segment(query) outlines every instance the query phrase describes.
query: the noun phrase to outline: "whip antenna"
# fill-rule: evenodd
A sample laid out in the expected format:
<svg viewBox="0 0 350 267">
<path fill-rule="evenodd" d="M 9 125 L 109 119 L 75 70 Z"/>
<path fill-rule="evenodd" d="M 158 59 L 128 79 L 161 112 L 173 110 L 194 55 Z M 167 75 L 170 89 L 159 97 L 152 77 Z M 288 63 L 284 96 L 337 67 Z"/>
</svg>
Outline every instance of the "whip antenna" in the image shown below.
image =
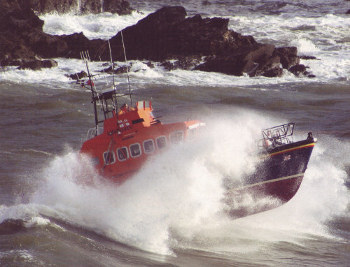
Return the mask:
<svg viewBox="0 0 350 267">
<path fill-rule="evenodd" d="M 112 72 L 113 86 L 113 90 L 116 95 L 116 87 L 114 73 L 114 63 L 112 53 L 110 42 L 108 39 L 108 43 L 109 49 L 110 57 Z M 117 98 L 116 96 L 115 101 L 113 101 L 113 105 L 116 111 L 117 111 L 118 107 Z"/>
<path fill-rule="evenodd" d="M 130 85 L 129 70 L 127 65 L 127 75 L 128 83 L 129 93 L 131 105 L 132 106 L 131 90 Z M 123 48 L 125 61 L 127 63 L 126 49 L 125 48 L 123 35 L 123 31 L 121 31 L 121 35 Z"/>
<path fill-rule="evenodd" d="M 112 70 L 113 85 L 113 89 L 116 90 L 115 80 L 114 73 L 114 63 L 112 55 L 111 44 L 110 46 L 110 42 L 108 39 L 108 44 L 109 48 L 110 58 Z"/>
<path fill-rule="evenodd" d="M 96 100 L 99 99 L 97 91 L 95 90 L 95 86 L 93 81 L 91 71 L 90 73 L 88 62 L 91 61 L 88 51 L 81 51 L 80 54 L 81 58 L 85 63 L 88 74 L 88 78 L 89 78 L 88 84 L 90 85 L 90 88 L 92 96 L 92 102 L 94 106 L 95 121 L 95 125 L 96 129 L 95 135 L 97 135 L 98 127 L 99 120 L 98 119 L 97 111 Z"/>
</svg>

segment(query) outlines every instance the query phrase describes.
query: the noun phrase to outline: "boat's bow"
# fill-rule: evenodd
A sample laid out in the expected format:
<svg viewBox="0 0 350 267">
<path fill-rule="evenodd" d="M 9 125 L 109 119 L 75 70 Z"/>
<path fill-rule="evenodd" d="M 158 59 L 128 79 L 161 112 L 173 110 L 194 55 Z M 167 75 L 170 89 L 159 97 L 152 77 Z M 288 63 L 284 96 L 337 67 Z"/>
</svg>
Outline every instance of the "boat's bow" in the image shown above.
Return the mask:
<svg viewBox="0 0 350 267">
<path fill-rule="evenodd" d="M 309 133 L 306 139 L 301 141 L 293 142 L 291 136 L 293 135 L 294 123 L 290 123 L 265 130 L 263 130 L 262 149 L 259 162 L 254 173 L 246 178 L 241 186 L 231 188 L 227 191 L 226 200 L 228 211 L 232 217 L 241 217 L 271 209 L 279 206 L 293 198 L 297 192 L 302 182 L 313 149 L 317 140 Z"/>
</svg>

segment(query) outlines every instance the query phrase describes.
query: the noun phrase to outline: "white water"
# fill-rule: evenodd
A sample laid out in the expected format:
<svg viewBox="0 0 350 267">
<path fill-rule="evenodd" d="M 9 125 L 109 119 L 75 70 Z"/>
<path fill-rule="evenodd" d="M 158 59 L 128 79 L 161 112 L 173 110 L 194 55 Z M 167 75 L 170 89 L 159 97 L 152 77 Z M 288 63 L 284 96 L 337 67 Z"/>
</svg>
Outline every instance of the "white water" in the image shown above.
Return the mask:
<svg viewBox="0 0 350 267">
<path fill-rule="evenodd" d="M 245 253 L 258 250 L 270 242 L 285 241 L 299 243 L 303 239 L 314 236 L 333 237 L 327 231 L 324 223 L 336 216 L 344 214 L 350 201 L 344 182 L 347 176 L 343 166 L 346 162 L 346 152 L 350 150 L 350 145 L 325 136 L 316 146 L 300 190 L 292 200 L 283 206 L 267 212 L 236 220 L 229 219 L 222 211 L 224 206 L 221 200 L 223 195 L 222 180 L 226 175 L 239 181 L 244 174 L 254 170 L 254 158 L 248 154 L 254 151 L 257 134 L 256 130 L 276 122 L 271 119 L 267 119 L 257 114 L 243 110 L 232 117 L 213 122 L 208 121 L 208 129 L 212 126 L 215 131 L 206 130 L 203 137 L 191 143 L 176 146 L 154 158 L 135 176 L 119 187 L 110 184 L 96 175 L 88 159 L 81 157 L 74 151 L 70 151 L 52 160 L 46 168 L 28 179 L 42 180 L 32 195 L 28 204 L 20 204 L 10 207 L 0 206 L 0 222 L 9 218 L 26 219 L 28 227 L 49 224 L 50 220 L 41 218 L 41 214 L 81 226 L 121 242 L 147 250 L 163 254 L 172 253 L 172 249 L 189 247 L 214 251 Z M 87 185 L 84 181 L 89 181 L 93 185 Z M 216 138 L 219 131 L 221 138 Z"/>
<path fill-rule="evenodd" d="M 127 27 L 135 24 L 147 14 L 134 11 L 132 14 L 120 16 L 120 15 L 108 13 L 108 12 L 97 14 L 78 15 L 70 13 L 61 15 L 53 13 L 40 16 L 41 19 L 45 21 L 43 31 L 49 34 L 58 35 L 78 33 L 83 32 L 86 37 L 90 39 L 96 39 L 98 38 L 107 40 L 114 36 L 121 30 Z"/>
<path fill-rule="evenodd" d="M 247 16 L 225 16 L 230 19 L 229 28 L 245 35 L 253 35 L 259 42 L 275 44 L 277 46 L 297 46 L 300 55 L 316 56 L 317 60 L 302 60 L 301 63 L 310 67 L 309 71 L 317 77 L 313 79 L 305 78 L 298 78 L 286 71 L 281 78 L 275 79 L 260 77 L 253 78 L 245 77 L 236 77 L 222 74 L 180 70 L 166 71 L 155 63 L 155 68 L 148 67 L 145 63 L 134 61 L 130 75 L 135 85 L 147 83 L 194 86 L 202 85 L 211 86 L 239 86 L 272 85 L 284 83 L 294 83 L 298 82 L 311 83 L 317 82 L 349 84 L 350 70 L 350 16 L 330 14 L 316 17 L 296 17 L 288 13 L 280 15 L 257 15 L 251 14 Z M 134 12 L 129 16 L 120 16 L 108 13 L 103 13 L 95 15 L 81 15 L 67 14 L 63 15 L 49 14 L 40 17 L 45 21 L 44 30 L 51 34 L 71 34 L 75 32 L 82 32 L 90 39 L 99 38 L 106 39 L 110 38 L 125 27 L 132 25 L 148 14 Z M 4 72 L 0 72 L 0 80 L 21 83 L 39 83 L 48 84 L 61 88 L 61 84 L 65 84 L 71 80 L 65 76 L 85 70 L 85 66 L 80 60 L 68 59 L 57 59 L 59 67 L 51 69 L 44 69 L 40 71 L 20 70 L 9 68 Z M 104 68 L 101 63 L 92 63 L 92 69 L 94 73 Z M 126 80 L 125 75 L 118 75 L 117 79 L 123 84 Z M 120 61 L 120 65 L 125 64 Z"/>
</svg>

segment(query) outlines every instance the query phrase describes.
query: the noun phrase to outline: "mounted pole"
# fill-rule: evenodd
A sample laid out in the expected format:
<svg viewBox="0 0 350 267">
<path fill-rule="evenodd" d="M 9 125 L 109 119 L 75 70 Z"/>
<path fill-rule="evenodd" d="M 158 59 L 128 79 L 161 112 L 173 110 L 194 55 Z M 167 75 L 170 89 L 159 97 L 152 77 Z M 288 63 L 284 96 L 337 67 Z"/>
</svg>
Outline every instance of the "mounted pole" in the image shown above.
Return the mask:
<svg viewBox="0 0 350 267">
<path fill-rule="evenodd" d="M 127 74 L 128 84 L 129 94 L 131 106 L 132 106 L 132 102 L 131 91 L 130 85 L 129 70 L 127 65 Z M 123 35 L 123 31 L 121 31 L 122 45 L 123 45 L 124 57 L 126 63 L 127 63 L 127 59 L 125 46 L 124 41 Z"/>
<path fill-rule="evenodd" d="M 110 54 L 110 59 L 112 71 L 113 87 L 114 92 L 116 95 L 116 89 L 114 73 L 114 63 L 112 53 L 110 42 L 108 39 L 109 52 Z M 114 108 L 117 114 L 118 109 L 117 98 L 115 98 L 115 102 L 113 102 Z"/>
<path fill-rule="evenodd" d="M 98 119 L 97 108 L 96 99 L 97 95 L 94 89 L 94 84 L 92 80 L 92 76 L 89 69 L 88 62 L 90 57 L 89 56 L 88 51 L 79 52 L 82 59 L 85 63 L 88 74 L 90 88 L 92 96 L 92 102 L 94 107 L 95 123 L 96 133 L 95 131 L 95 136 L 97 135 L 98 127 Z"/>
</svg>

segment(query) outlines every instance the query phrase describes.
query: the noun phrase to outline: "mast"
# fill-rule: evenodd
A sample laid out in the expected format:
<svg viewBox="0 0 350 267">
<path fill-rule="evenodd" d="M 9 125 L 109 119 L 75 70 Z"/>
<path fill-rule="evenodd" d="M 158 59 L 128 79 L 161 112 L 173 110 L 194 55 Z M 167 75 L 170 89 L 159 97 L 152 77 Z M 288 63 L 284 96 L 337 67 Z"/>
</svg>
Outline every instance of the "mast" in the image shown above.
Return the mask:
<svg viewBox="0 0 350 267">
<path fill-rule="evenodd" d="M 112 72 L 113 86 L 113 90 L 116 95 L 116 89 L 114 73 L 114 62 L 113 58 L 112 53 L 110 42 L 108 39 L 108 43 L 109 49 L 110 57 Z M 117 115 L 118 106 L 117 99 L 117 97 L 115 97 L 115 98 L 115 102 L 113 102 L 114 109 L 115 109 Z"/>
<path fill-rule="evenodd" d="M 80 54 L 80 55 L 82 59 L 85 63 L 88 74 L 88 78 L 89 78 L 88 84 L 90 85 L 90 88 L 92 96 L 92 101 L 94 108 L 95 125 L 96 131 L 95 135 L 97 135 L 98 127 L 98 123 L 99 123 L 98 119 L 97 108 L 96 100 L 98 96 L 97 97 L 97 93 L 94 88 L 94 84 L 92 78 L 92 76 L 89 69 L 88 62 L 90 59 L 90 57 L 88 51 L 82 51 Z"/>
<path fill-rule="evenodd" d="M 127 71 L 128 87 L 129 90 L 130 104 L 132 107 L 132 101 L 131 92 L 130 83 L 129 72 L 128 65 L 126 69 Z M 124 41 L 123 35 L 123 31 L 121 29 L 121 34 L 123 49 L 125 62 L 127 63 L 127 59 L 125 46 Z"/>
</svg>

